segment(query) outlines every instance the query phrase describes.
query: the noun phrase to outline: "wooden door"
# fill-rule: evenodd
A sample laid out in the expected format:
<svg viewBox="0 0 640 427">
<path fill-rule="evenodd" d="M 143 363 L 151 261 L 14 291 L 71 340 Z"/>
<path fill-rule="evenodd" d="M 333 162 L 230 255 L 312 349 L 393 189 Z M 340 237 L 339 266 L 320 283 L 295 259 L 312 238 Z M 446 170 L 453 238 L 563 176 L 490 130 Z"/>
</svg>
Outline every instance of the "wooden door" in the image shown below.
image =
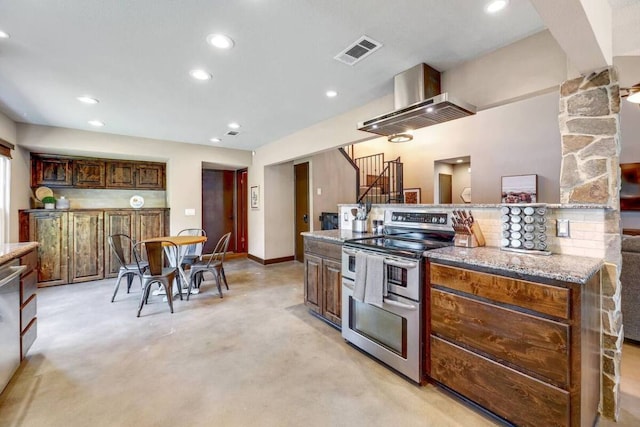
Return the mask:
<svg viewBox="0 0 640 427">
<path fill-rule="evenodd" d="M 321 305 L 322 301 L 321 297 L 322 281 L 322 258 L 309 254 L 304 254 L 304 270 L 305 276 L 304 285 L 304 292 L 305 304 L 312 310 L 319 314 L 322 312 Z"/>
<path fill-rule="evenodd" d="M 158 163 L 140 163 L 136 165 L 135 182 L 135 188 L 142 189 L 161 190 L 165 189 L 165 165 Z"/>
<path fill-rule="evenodd" d="M 64 284 L 68 283 L 68 214 L 61 212 L 36 212 L 28 214 L 29 228 L 29 241 L 36 241 L 39 243 L 38 250 L 38 286 L 48 286 Z"/>
<path fill-rule="evenodd" d="M 138 242 L 146 239 L 165 236 L 166 235 L 165 228 L 165 211 L 161 209 L 148 209 L 148 210 L 135 211 L 135 228 L 134 239 Z"/>
<path fill-rule="evenodd" d="M 73 183 L 74 187 L 85 188 L 104 188 L 106 181 L 106 174 L 105 170 L 106 166 L 104 161 L 78 159 L 73 161 Z"/>
<path fill-rule="evenodd" d="M 446 204 L 452 204 L 452 175 L 446 174 L 438 174 L 439 186 L 439 203 Z"/>
<path fill-rule="evenodd" d="M 41 186 L 64 187 L 72 185 L 72 159 L 51 158 L 35 156 L 32 156 L 31 161 L 32 172 L 31 181 L 31 187 Z"/>
<path fill-rule="evenodd" d="M 303 262 L 304 256 L 304 250 L 303 237 L 300 233 L 310 230 L 309 205 L 309 162 L 294 165 L 295 171 L 295 255 L 298 262 Z"/>
<path fill-rule="evenodd" d="M 106 166 L 106 188 L 134 188 L 135 184 L 135 164 L 131 162 L 108 162 Z"/>
<path fill-rule="evenodd" d="M 232 232 L 229 244 L 228 251 L 236 252 L 235 223 L 234 207 L 235 171 L 219 170 L 205 170 L 202 171 L 202 205 L 203 209 L 202 220 L 202 227 L 206 231 L 208 239 L 203 249 L 203 253 L 211 253 L 220 237 L 228 232 Z"/>
<path fill-rule="evenodd" d="M 237 205 L 236 210 L 237 214 L 236 229 L 236 252 L 243 253 L 248 252 L 248 179 L 247 169 L 236 171 L 236 199 Z"/>
<path fill-rule="evenodd" d="M 135 213 L 129 210 L 104 211 L 104 226 L 105 230 L 104 235 L 104 253 L 105 277 L 117 277 L 120 265 L 115 258 L 109 245 L 107 237 L 114 234 L 125 234 L 133 238 L 134 236 L 134 221 Z M 126 258 L 130 260 L 129 247 L 123 247 L 124 253 Z"/>
<path fill-rule="evenodd" d="M 323 303 L 322 312 L 323 316 L 332 322 L 337 324 L 341 324 L 341 295 L 342 287 L 341 266 L 341 262 L 327 259 L 324 259 L 322 265 Z"/>
<path fill-rule="evenodd" d="M 69 227 L 70 261 L 69 282 L 74 283 L 102 279 L 104 276 L 104 265 L 103 260 L 104 240 L 103 211 L 76 211 L 69 213 Z"/>
</svg>

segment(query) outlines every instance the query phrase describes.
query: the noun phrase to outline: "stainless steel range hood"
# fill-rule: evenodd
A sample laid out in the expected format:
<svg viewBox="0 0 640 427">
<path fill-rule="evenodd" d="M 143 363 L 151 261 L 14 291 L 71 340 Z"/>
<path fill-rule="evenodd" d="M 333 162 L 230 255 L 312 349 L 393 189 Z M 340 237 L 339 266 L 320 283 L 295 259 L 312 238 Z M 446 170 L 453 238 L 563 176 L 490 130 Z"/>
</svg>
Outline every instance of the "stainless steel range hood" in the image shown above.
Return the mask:
<svg viewBox="0 0 640 427">
<path fill-rule="evenodd" d="M 411 131 L 425 127 L 468 116 L 476 113 L 476 107 L 467 103 L 440 92 L 440 73 L 426 64 L 420 64 L 394 77 L 394 90 L 395 110 L 359 123 L 357 129 L 389 137 L 390 142 L 393 137 L 398 137 L 396 142 L 402 141 L 405 135 L 405 141 L 411 139 Z"/>
</svg>

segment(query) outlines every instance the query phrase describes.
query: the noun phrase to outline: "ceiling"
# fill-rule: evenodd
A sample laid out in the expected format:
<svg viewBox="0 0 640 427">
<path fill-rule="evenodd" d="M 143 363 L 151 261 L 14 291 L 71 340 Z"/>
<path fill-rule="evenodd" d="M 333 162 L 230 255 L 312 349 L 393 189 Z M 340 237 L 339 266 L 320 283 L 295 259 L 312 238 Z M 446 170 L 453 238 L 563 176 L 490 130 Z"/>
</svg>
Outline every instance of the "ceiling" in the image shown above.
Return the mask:
<svg viewBox="0 0 640 427">
<path fill-rule="evenodd" d="M 485 14 L 483 0 L 324 0 L 320 1 L 268 0 L 142 0 L 130 1 L 78 0 L 23 0 L 0 2 L 0 29 L 12 35 L 10 39 L 0 39 L 0 109 L 14 121 L 96 131 L 87 121 L 97 118 L 105 123 L 100 132 L 250 150 L 391 93 L 393 75 L 422 62 L 443 71 L 544 29 L 544 25 L 528 0 L 511 0 L 508 8 L 494 15 Z M 352 67 L 332 58 L 364 34 L 384 44 L 382 48 Z M 209 33 L 225 33 L 235 40 L 235 47 L 227 51 L 216 50 L 204 40 Z M 208 81 L 195 81 L 188 73 L 193 68 L 207 69 L 214 77 Z M 84 94 L 100 99 L 98 105 L 84 105 L 75 99 Z M 239 136 L 224 136 L 231 121 L 241 123 Z M 338 91 L 338 96 L 330 99 L 324 95 L 329 88 Z M 212 137 L 222 138 L 220 143 L 209 142 Z"/>
</svg>

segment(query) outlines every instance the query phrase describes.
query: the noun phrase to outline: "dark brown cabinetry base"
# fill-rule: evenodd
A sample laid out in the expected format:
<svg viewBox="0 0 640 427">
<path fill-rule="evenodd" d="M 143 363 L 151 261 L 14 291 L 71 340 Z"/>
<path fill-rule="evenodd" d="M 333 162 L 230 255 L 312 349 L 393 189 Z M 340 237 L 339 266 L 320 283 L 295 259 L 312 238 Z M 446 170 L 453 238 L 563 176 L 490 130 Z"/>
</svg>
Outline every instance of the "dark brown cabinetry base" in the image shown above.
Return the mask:
<svg viewBox="0 0 640 427">
<path fill-rule="evenodd" d="M 305 289 L 305 304 L 311 310 L 337 327 L 341 327 L 341 289 L 342 285 L 341 268 L 341 244 L 304 237 Z"/>
<path fill-rule="evenodd" d="M 524 426 L 570 426 L 593 425 L 596 420 L 599 397 L 599 332 L 598 301 L 600 276 L 596 274 L 584 285 L 564 282 L 540 283 L 536 280 L 526 281 L 432 262 L 428 267 L 430 308 L 431 312 L 426 340 L 430 345 L 430 357 L 426 365 L 431 378 L 510 422 Z"/>
</svg>

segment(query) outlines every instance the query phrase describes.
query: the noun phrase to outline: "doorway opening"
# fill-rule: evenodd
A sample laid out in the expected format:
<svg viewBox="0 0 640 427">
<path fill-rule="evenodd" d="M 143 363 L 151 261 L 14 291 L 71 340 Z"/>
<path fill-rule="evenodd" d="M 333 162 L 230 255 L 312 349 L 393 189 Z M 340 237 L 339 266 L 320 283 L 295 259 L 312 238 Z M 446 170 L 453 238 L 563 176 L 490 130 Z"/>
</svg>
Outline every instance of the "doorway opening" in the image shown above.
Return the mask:
<svg viewBox="0 0 640 427">
<path fill-rule="evenodd" d="M 439 204 L 462 204 L 471 203 L 471 161 L 470 156 L 462 156 L 449 159 L 438 160 L 434 162 L 434 203 Z"/>
<path fill-rule="evenodd" d="M 309 205 L 309 162 L 305 162 L 294 165 L 295 174 L 295 259 L 300 262 L 304 262 L 304 244 L 303 237 L 300 233 L 310 230 Z"/>
</svg>

